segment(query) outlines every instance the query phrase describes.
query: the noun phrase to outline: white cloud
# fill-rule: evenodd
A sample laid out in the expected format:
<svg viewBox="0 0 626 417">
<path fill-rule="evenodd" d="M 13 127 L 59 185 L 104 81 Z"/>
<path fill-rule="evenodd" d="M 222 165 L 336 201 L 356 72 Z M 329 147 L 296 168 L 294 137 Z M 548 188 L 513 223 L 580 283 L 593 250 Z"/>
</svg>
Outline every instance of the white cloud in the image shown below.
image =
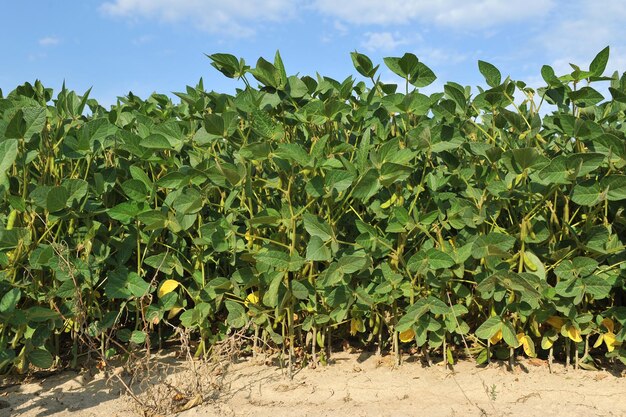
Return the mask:
<svg viewBox="0 0 626 417">
<path fill-rule="evenodd" d="M 57 45 L 60 43 L 60 39 L 58 37 L 52 36 L 48 36 L 42 38 L 38 40 L 39 45 L 44 46 L 52 46 Z"/>
<path fill-rule="evenodd" d="M 311 6 L 323 14 L 332 16 L 353 24 L 378 24 L 383 25 L 402 24 L 417 21 L 445 26 L 457 27 L 466 30 L 500 25 L 504 23 L 545 16 L 554 5 L 555 0 L 527 0 L 523 2 L 511 2 L 503 0 L 441 0 L 437 1 L 427 0 L 355 0 L 340 2 L 333 0 L 314 0 Z"/>
<path fill-rule="evenodd" d="M 132 40 L 132 44 L 136 46 L 140 46 L 146 44 L 150 42 L 154 39 L 154 37 L 150 35 L 142 35 Z"/>
<path fill-rule="evenodd" d="M 368 32 L 363 35 L 367 38 L 360 45 L 369 51 L 390 51 L 401 45 L 404 45 L 408 43 L 408 39 L 400 37 L 399 33 L 383 32 Z"/>
<path fill-rule="evenodd" d="M 453 51 L 448 51 L 442 48 L 433 48 L 429 47 L 427 48 L 421 48 L 417 50 L 415 54 L 417 55 L 419 59 L 427 65 L 455 65 L 464 61 L 468 58 L 468 54 L 464 53 L 460 53 Z"/>
<path fill-rule="evenodd" d="M 348 33 L 349 29 L 347 25 L 338 20 L 335 20 L 333 24 L 334 27 L 337 31 L 338 32 L 343 35 Z"/>
<path fill-rule="evenodd" d="M 48 56 L 47 53 L 43 52 L 38 52 L 40 53 L 31 53 L 27 56 L 29 61 L 33 62 L 45 59 Z"/>
<path fill-rule="evenodd" d="M 583 69 L 587 69 L 589 64 L 596 54 L 609 44 L 611 49 L 607 72 L 615 70 L 622 72 L 626 70 L 626 27 L 623 23 L 626 19 L 626 11 L 623 0 L 606 0 L 602 3 L 602 7 L 590 7 L 585 0 L 575 0 L 566 9 L 571 11 L 564 16 L 553 26 L 536 37 L 535 41 L 544 48 L 557 75 L 571 72 L 572 68 L 569 63 L 577 64 Z"/>
<path fill-rule="evenodd" d="M 171 23 L 190 23 L 203 30 L 214 33 L 220 33 L 228 37 L 240 37 L 253 35 L 259 23 L 270 21 L 281 21 L 292 17 L 295 12 L 295 4 L 289 0 L 239 0 L 235 1 L 205 0 L 114 0 L 104 3 L 100 8 L 101 12 L 111 16 L 135 19 L 140 18 L 152 18 Z"/>
</svg>

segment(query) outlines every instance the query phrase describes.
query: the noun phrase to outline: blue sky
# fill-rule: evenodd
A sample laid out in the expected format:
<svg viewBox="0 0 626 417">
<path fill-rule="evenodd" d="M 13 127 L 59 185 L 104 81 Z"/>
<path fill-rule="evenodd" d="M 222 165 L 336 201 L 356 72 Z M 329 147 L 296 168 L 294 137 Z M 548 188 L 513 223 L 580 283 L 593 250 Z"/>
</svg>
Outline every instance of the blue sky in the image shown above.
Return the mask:
<svg viewBox="0 0 626 417">
<path fill-rule="evenodd" d="M 0 29 L 0 87 L 5 94 L 20 84 L 37 79 L 57 91 L 64 80 L 69 88 L 82 92 L 93 86 L 92 96 L 107 106 L 129 91 L 143 97 L 155 92 L 184 91 L 186 85 L 194 85 L 203 76 L 206 89 L 232 93 L 239 84 L 227 79 L 212 67 L 204 54 L 223 52 L 243 57 L 252 67 L 260 55 L 271 61 L 276 50 L 280 51 L 289 74 L 313 75 L 317 72 L 341 80 L 355 73 L 348 53 L 355 50 L 367 54 L 377 63 L 381 63 L 381 80 L 399 81 L 382 63 L 382 57 L 414 53 L 437 74 L 439 80 L 423 92 L 439 91 L 447 80 L 473 86 L 484 84 L 477 67 L 477 59 L 487 60 L 497 66 L 504 74 L 537 86 L 541 84 L 540 67 L 550 63 L 559 74 L 569 71 L 569 61 L 586 67 L 597 52 L 607 45 L 611 45 L 611 57 L 607 71 L 626 69 L 626 0 L 591 1 L 531 0 L 516 2 L 505 0 L 249 0 L 3 0 Z"/>
</svg>

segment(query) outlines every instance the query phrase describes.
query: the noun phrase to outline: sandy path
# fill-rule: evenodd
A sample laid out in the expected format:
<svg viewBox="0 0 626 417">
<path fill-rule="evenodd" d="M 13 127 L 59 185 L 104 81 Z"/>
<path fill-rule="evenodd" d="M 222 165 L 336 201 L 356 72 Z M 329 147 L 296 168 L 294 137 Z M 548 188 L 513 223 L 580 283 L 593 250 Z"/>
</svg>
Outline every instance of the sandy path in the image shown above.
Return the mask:
<svg viewBox="0 0 626 417">
<path fill-rule="evenodd" d="M 615 376 L 605 371 L 567 371 L 557 365 L 552 375 L 541 361 L 524 361 L 513 373 L 496 364 L 482 369 L 468 362 L 457 364 L 453 373 L 440 366 L 425 368 L 409 358 L 401 367 L 394 369 L 386 358 L 366 357 L 357 354 L 337 353 L 333 366 L 300 370 L 291 381 L 285 377 L 280 369 L 245 361 L 231 366 L 226 376 L 226 383 L 217 401 L 209 402 L 179 414 L 179 417 L 239 416 L 373 416 L 593 416 L 626 416 L 626 378 Z M 65 373 L 34 383 L 4 388 L 0 394 L 0 401 L 10 407 L 0 408 L 0 416 L 44 417 L 51 416 L 120 417 L 130 415 L 128 398 L 122 398 L 99 377 L 89 381 L 74 373 Z"/>
</svg>

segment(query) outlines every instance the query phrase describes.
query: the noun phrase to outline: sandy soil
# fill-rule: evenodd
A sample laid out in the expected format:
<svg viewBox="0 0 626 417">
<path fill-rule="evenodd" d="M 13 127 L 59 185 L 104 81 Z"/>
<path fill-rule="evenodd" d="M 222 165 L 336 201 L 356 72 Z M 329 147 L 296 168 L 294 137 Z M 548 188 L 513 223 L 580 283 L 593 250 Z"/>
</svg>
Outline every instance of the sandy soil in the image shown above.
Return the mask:
<svg viewBox="0 0 626 417">
<path fill-rule="evenodd" d="M 480 368 L 469 362 L 458 363 L 452 372 L 439 364 L 426 369 L 416 359 L 408 358 L 400 368 L 393 368 L 390 359 L 363 354 L 337 353 L 331 366 L 300 370 L 291 381 L 279 367 L 257 364 L 247 359 L 229 366 L 218 394 L 198 406 L 178 414 L 180 417 L 240 416 L 391 416 L 626 416 L 626 379 L 616 372 L 567 370 L 556 364 L 551 375 L 543 360 L 522 360 L 512 373 L 505 366 L 496 364 Z M 0 417 L 40 417 L 51 416 L 119 417 L 137 415 L 132 412 L 132 400 L 107 384 L 104 376 L 64 372 L 30 383 L 1 387 L 0 392 Z"/>
</svg>

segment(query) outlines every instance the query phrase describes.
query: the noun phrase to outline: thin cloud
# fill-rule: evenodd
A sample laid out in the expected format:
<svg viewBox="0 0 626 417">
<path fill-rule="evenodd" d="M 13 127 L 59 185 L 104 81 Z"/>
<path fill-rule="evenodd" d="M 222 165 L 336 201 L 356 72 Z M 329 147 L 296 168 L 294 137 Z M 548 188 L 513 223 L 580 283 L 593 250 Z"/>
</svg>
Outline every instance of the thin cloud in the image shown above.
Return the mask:
<svg viewBox="0 0 626 417">
<path fill-rule="evenodd" d="M 468 54 L 444 49 L 442 48 L 421 48 L 416 51 L 416 54 L 422 62 L 428 65 L 455 65 L 467 60 Z"/>
<path fill-rule="evenodd" d="M 535 42 L 543 48 L 548 56 L 552 59 L 551 63 L 558 75 L 573 71 L 570 62 L 586 69 L 595 55 L 605 47 L 610 44 L 610 56 L 607 68 L 607 73 L 617 70 L 622 71 L 626 70 L 626 28 L 623 23 L 626 19 L 626 11 L 622 0 L 607 0 L 603 3 L 601 8 L 589 7 L 587 3 L 581 0 L 575 0 L 569 8 L 570 12 L 561 17 L 549 30 L 544 31 L 535 38 Z M 576 13 L 577 10 L 585 10 L 585 13 Z"/>
<path fill-rule="evenodd" d="M 146 44 L 150 42 L 154 39 L 154 37 L 150 35 L 144 35 L 133 39 L 132 41 L 133 45 L 138 46 L 140 46 Z"/>
<path fill-rule="evenodd" d="M 431 1 L 421 0 L 388 0 L 383 2 L 379 0 L 354 0 L 347 2 L 338 2 L 334 0 L 313 0 L 312 7 L 322 14 L 338 18 L 348 23 L 368 25 L 383 25 L 404 24 L 417 21 L 468 30 L 497 26 L 514 21 L 523 21 L 531 18 L 544 17 L 554 6 L 556 0 L 527 0 L 523 2 L 511 2 L 499 0 L 468 0 L 464 1 L 450 0 Z"/>
<path fill-rule="evenodd" d="M 395 49 L 399 46 L 408 44 L 408 39 L 400 37 L 400 35 L 396 33 L 386 32 L 367 32 L 365 35 L 365 40 L 360 44 L 366 49 L 371 52 L 376 51 L 391 51 Z"/>
<path fill-rule="evenodd" d="M 42 38 L 38 40 L 39 45 L 44 46 L 53 46 L 58 45 L 61 41 L 58 37 L 52 36 L 48 36 Z"/>
<path fill-rule="evenodd" d="M 130 19 L 136 19 L 147 18 L 169 23 L 190 23 L 199 29 L 213 33 L 219 33 L 229 37 L 244 37 L 254 35 L 258 26 L 264 22 L 272 22 L 281 21 L 291 18 L 295 13 L 295 6 L 291 0 L 246 0 L 230 1 L 208 0 L 204 1 L 198 0 L 114 0 L 103 4 L 100 8 L 101 13 L 109 16 Z"/>
</svg>

